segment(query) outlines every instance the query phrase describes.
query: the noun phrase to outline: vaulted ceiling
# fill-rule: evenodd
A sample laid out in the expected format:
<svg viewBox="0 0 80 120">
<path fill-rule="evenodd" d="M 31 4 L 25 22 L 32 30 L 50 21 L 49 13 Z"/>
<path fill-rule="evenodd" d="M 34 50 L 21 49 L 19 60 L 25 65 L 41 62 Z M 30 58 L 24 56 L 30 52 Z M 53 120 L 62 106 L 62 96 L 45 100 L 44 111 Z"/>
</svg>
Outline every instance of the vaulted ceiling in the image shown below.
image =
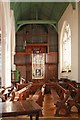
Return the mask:
<svg viewBox="0 0 80 120">
<path fill-rule="evenodd" d="M 57 28 L 57 24 L 65 10 L 69 4 L 69 2 L 11 2 L 10 5 L 11 5 L 11 9 L 15 10 L 14 11 L 15 18 L 16 24 L 16 29 L 19 30 L 19 28 L 26 24 L 47 24 L 45 25 L 49 24 L 54 25 L 52 26 L 56 28 L 55 29 Z M 75 7 L 74 3 L 72 3 L 73 8 Z"/>
</svg>

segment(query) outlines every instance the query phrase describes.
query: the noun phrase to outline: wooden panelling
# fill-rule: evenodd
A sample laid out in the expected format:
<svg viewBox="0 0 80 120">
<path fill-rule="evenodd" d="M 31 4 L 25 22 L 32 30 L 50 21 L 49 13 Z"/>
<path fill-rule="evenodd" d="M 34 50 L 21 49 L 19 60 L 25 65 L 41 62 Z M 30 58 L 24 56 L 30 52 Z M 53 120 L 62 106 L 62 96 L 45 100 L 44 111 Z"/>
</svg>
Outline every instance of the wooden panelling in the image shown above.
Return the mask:
<svg viewBox="0 0 80 120">
<path fill-rule="evenodd" d="M 46 54 L 46 63 L 57 63 L 57 52 L 54 52 Z"/>
<path fill-rule="evenodd" d="M 20 72 L 20 77 L 24 77 L 22 78 L 26 79 L 26 66 L 25 65 L 23 66 L 17 65 L 17 68 Z"/>
<path fill-rule="evenodd" d="M 58 65 L 58 60 L 57 56 L 58 52 L 58 35 L 56 31 L 50 26 L 44 27 L 46 26 L 41 25 L 31 24 L 32 25 L 27 25 L 21 29 L 21 30 L 17 32 L 16 37 L 16 47 L 15 64 L 18 66 L 16 67 L 20 67 L 21 75 L 21 76 L 25 76 L 26 80 L 28 81 L 42 81 L 50 79 L 57 78 L 58 72 L 57 67 L 58 67 L 57 63 Z M 39 53 L 37 54 L 41 53 L 45 53 L 45 78 L 43 79 L 34 80 L 34 79 L 32 80 L 32 54 L 35 53 Z M 24 65 L 26 69 L 25 70 L 24 72 L 24 67 Z M 22 50 L 22 54 L 21 52 Z M 21 70 L 22 68 L 23 70 Z"/>
<path fill-rule="evenodd" d="M 30 54 L 26 54 L 22 53 L 24 54 L 19 53 L 15 55 L 15 64 L 18 65 L 22 65 L 27 64 L 32 62 L 32 55 Z"/>
<path fill-rule="evenodd" d="M 26 52 L 27 54 L 31 54 L 35 52 L 35 54 L 38 50 L 40 54 L 41 53 L 47 53 L 48 51 L 48 44 L 27 44 L 26 47 Z"/>
<path fill-rule="evenodd" d="M 16 37 L 16 52 L 23 51 L 21 52 L 26 51 L 26 53 L 28 49 L 28 53 L 31 53 L 29 48 L 32 46 L 38 45 L 36 46 L 39 47 L 43 45 L 41 45 L 42 43 L 45 47 L 45 44 L 48 51 L 46 52 L 57 52 L 58 50 L 58 36 L 57 32 L 53 29 L 51 29 L 53 28 L 49 26 L 45 29 L 44 29 L 45 27 L 41 25 L 28 25 L 26 26 L 21 30 L 17 32 Z M 27 50 L 26 48 L 29 46 L 29 47 Z M 32 49 L 31 51 L 33 51 Z"/>
<path fill-rule="evenodd" d="M 33 65 L 29 64 L 27 65 L 26 66 L 26 81 L 28 82 L 29 80 L 29 83 L 32 79 L 32 66 Z"/>
<path fill-rule="evenodd" d="M 58 36 L 56 32 L 51 30 L 50 29 L 49 36 L 49 52 L 57 52 L 58 50 Z"/>
<path fill-rule="evenodd" d="M 32 54 L 30 54 L 20 55 L 22 54 L 18 55 L 16 53 L 15 58 L 15 64 L 16 64 L 19 71 L 20 71 L 22 77 L 23 76 L 26 80 L 27 82 L 30 81 L 34 81 L 34 82 L 38 80 L 32 80 Z M 45 56 L 45 78 L 37 81 L 43 81 L 41 82 L 48 80 L 57 79 L 58 75 L 58 67 L 57 56 L 57 52 L 54 52 L 50 53 L 46 53 Z"/>
<path fill-rule="evenodd" d="M 46 66 L 46 69 L 45 73 L 46 71 L 45 76 L 46 80 L 52 80 L 53 78 L 53 80 L 56 79 L 57 79 L 58 70 L 57 69 L 57 64 L 53 65 L 55 64 L 46 64 L 45 68 Z"/>
<path fill-rule="evenodd" d="M 17 55 L 16 53 L 15 58 L 15 64 L 25 64 L 26 56 L 23 54 L 19 54 Z"/>
<path fill-rule="evenodd" d="M 26 54 L 26 61 L 25 59 L 26 64 L 32 63 L 32 54 Z"/>
</svg>

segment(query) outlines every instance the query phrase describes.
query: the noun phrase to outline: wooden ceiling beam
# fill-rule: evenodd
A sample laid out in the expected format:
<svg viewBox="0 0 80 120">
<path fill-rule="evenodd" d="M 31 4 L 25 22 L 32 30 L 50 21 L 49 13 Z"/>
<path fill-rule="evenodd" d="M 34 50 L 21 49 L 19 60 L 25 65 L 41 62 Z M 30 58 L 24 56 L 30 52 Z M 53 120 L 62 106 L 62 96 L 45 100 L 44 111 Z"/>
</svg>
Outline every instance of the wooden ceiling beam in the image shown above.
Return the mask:
<svg viewBox="0 0 80 120">
<path fill-rule="evenodd" d="M 56 26 L 57 22 L 52 20 L 26 20 L 24 21 L 18 21 L 17 24 L 17 32 L 23 25 L 32 24 L 43 24 L 48 25 L 46 24 L 53 26 L 57 32 L 57 27 Z"/>
</svg>

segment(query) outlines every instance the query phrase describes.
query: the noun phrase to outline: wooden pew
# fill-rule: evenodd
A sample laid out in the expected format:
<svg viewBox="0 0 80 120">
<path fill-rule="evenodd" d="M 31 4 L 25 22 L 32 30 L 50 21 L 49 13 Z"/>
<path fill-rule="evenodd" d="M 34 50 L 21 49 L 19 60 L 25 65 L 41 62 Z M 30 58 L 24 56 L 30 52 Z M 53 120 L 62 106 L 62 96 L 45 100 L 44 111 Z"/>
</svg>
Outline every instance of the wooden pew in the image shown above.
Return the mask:
<svg viewBox="0 0 80 120">
<path fill-rule="evenodd" d="M 14 88 L 13 86 L 8 86 L 10 87 L 5 87 L 1 88 L 4 89 L 0 92 L 0 96 L 2 100 L 2 102 L 5 102 L 8 98 L 11 92 Z"/>
<path fill-rule="evenodd" d="M 44 84 L 39 82 L 37 83 L 32 83 L 32 86 L 30 88 L 30 93 L 33 94 L 39 89 L 41 89 L 43 85 Z"/>
<path fill-rule="evenodd" d="M 29 85 L 28 83 L 22 83 L 24 84 L 16 83 L 16 85 L 17 91 L 18 91 L 25 87 Z"/>
<path fill-rule="evenodd" d="M 73 112 L 71 110 L 73 106 L 75 106 L 77 110 L 78 113 L 80 113 L 80 87 L 74 86 L 73 85 L 69 83 L 68 86 L 69 92 L 70 90 L 71 99 L 69 99 L 67 103 L 68 103 L 68 107 L 69 113 Z"/>
<path fill-rule="evenodd" d="M 33 100 L 41 106 L 42 106 L 43 97 L 41 91 L 42 90 L 37 90 L 34 95 L 31 96 L 33 97 L 29 98 Z"/>
<path fill-rule="evenodd" d="M 37 103 L 42 106 L 42 95 L 44 91 L 43 89 L 45 89 L 42 87 L 43 85 L 42 83 L 32 83 L 32 82 L 26 84 L 20 84 L 19 83 L 17 84 L 17 92 L 15 93 L 15 97 L 18 100 L 26 99 L 26 98 L 29 99 L 28 97 L 29 97 L 30 94 L 32 94 L 33 97 L 31 98 L 34 99 Z M 41 89 L 43 90 L 43 92 L 41 91 Z M 26 92 L 27 92 L 27 96 L 26 96 Z M 25 91 L 27 91 L 25 92 Z M 16 96 L 18 96 L 16 97 Z M 25 86 L 25 87 L 24 87 Z M 42 89 L 43 88 L 43 89 Z M 38 91 L 39 90 L 39 91 Z M 15 99 L 14 100 L 15 100 Z"/>
<path fill-rule="evenodd" d="M 63 87 L 61 85 L 60 86 L 58 82 L 50 82 L 52 83 L 48 83 L 47 86 L 49 85 L 50 89 L 51 89 L 51 93 L 54 99 L 54 90 L 56 92 L 56 96 L 57 100 L 55 101 L 56 109 L 56 114 L 54 114 L 58 116 L 61 115 L 67 115 L 68 113 L 68 111 L 66 103 L 70 95 L 70 94 L 69 90 L 67 90 Z M 63 111 L 65 112 L 62 112 Z"/>
<path fill-rule="evenodd" d="M 40 105 L 42 108 L 43 104 L 43 101 L 45 88 L 45 84 L 35 92 L 35 95 L 34 93 L 30 99 L 34 100 L 34 101 Z"/>
<path fill-rule="evenodd" d="M 5 90 L 4 88 L 0 88 L 0 97 L 2 101 L 3 102 L 7 101 L 6 100 L 5 96 L 3 94 Z"/>
<path fill-rule="evenodd" d="M 67 90 L 57 83 L 56 85 L 58 86 L 56 88 L 58 89 L 56 90 L 59 96 L 60 100 L 56 102 L 56 107 L 57 107 L 56 111 L 56 115 L 67 115 L 68 114 L 67 101 L 70 95 L 70 94 L 69 90 Z"/>
<path fill-rule="evenodd" d="M 58 90 L 57 88 L 57 92 L 61 100 L 65 100 L 63 101 L 65 102 L 67 98 L 68 98 L 70 93 L 69 90 L 67 90 L 63 87 L 57 83 L 57 85 L 56 83 Z"/>
<path fill-rule="evenodd" d="M 34 94 L 37 90 L 38 89 L 42 87 L 43 85 L 43 83 L 34 83 L 31 82 L 27 83 L 21 83 L 23 84 L 17 83 L 16 86 L 17 90 L 19 90 L 25 87 L 26 87 L 31 84 L 30 90 L 31 91 L 29 92 Z"/>
<path fill-rule="evenodd" d="M 76 112 L 80 113 L 80 84 L 75 81 L 69 81 L 68 83 L 64 82 L 63 83 L 59 83 L 59 84 L 70 91 L 70 96 L 67 102 L 68 109 L 68 113 L 72 113 L 73 111 Z M 75 107 L 75 109 L 71 109 L 74 108 Z"/>
<path fill-rule="evenodd" d="M 78 85 L 79 84 L 74 81 L 69 81 L 68 83 L 64 82 L 63 83 L 59 83 L 61 86 L 68 90 L 69 90 L 70 94 L 68 98 L 67 103 L 68 112 L 69 114 L 73 112 L 73 111 L 76 112 L 80 113 L 80 86 Z M 73 108 L 75 109 L 72 109 Z"/>
<path fill-rule="evenodd" d="M 51 93 L 51 89 L 54 88 L 52 89 L 56 89 L 56 82 L 50 82 L 49 80 L 49 82 L 45 84 L 45 94 L 50 93 Z"/>
<path fill-rule="evenodd" d="M 13 90 L 12 92 L 10 101 L 14 101 L 25 100 L 29 97 L 31 84 L 29 84 L 29 85 L 17 91 Z"/>
</svg>

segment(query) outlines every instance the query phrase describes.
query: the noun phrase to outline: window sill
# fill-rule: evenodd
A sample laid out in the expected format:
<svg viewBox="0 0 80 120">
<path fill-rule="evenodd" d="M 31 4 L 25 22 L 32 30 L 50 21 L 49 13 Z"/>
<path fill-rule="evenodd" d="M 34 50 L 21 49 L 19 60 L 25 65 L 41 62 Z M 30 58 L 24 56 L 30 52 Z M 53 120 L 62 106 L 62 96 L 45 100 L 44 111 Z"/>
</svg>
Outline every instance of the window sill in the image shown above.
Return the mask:
<svg viewBox="0 0 80 120">
<path fill-rule="evenodd" d="M 61 71 L 61 73 L 70 73 L 72 71 L 70 70 L 67 71 L 69 72 L 65 71 Z"/>
</svg>

